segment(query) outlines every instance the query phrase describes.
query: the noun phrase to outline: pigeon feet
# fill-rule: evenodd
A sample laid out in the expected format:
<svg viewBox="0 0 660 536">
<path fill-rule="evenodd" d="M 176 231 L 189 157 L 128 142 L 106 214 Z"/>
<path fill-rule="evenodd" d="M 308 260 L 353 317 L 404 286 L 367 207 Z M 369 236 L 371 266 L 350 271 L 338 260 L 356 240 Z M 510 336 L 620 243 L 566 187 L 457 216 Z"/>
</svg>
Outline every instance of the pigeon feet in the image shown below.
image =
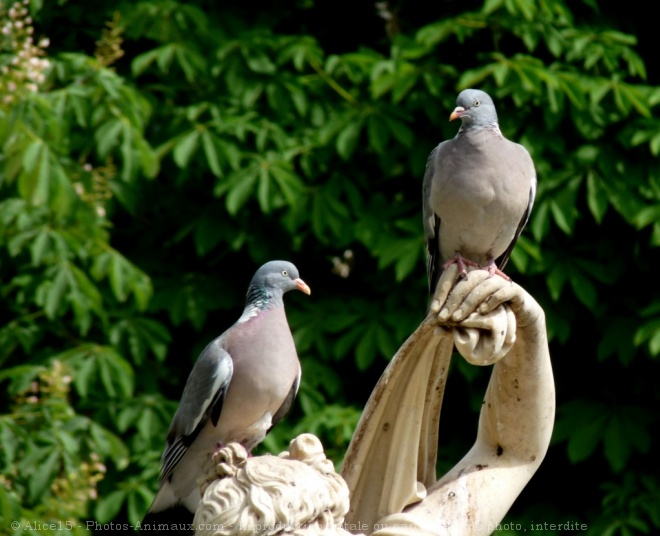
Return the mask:
<svg viewBox="0 0 660 536">
<path fill-rule="evenodd" d="M 445 262 L 443 266 L 443 270 L 446 269 L 453 264 L 457 264 L 459 275 L 463 278 L 467 278 L 467 273 L 466 266 L 472 266 L 470 267 L 480 268 L 480 266 L 476 263 L 467 259 L 464 259 L 457 250 L 454 257 Z"/>
<path fill-rule="evenodd" d="M 467 271 L 466 267 L 469 266 L 482 269 L 487 269 L 490 278 L 495 275 L 498 275 L 507 281 L 512 282 L 511 278 L 498 268 L 493 258 L 489 259 L 488 264 L 484 267 L 473 261 L 462 257 L 459 251 L 457 251 L 454 256 L 444 263 L 443 270 L 446 269 L 453 264 L 457 264 L 459 275 L 462 278 L 467 279 Z"/>
<path fill-rule="evenodd" d="M 512 281 L 510 277 L 508 276 L 497 267 L 495 263 L 494 259 L 491 258 L 486 268 L 489 274 L 489 278 L 497 274 L 503 278 L 507 281 L 511 282 Z"/>
</svg>

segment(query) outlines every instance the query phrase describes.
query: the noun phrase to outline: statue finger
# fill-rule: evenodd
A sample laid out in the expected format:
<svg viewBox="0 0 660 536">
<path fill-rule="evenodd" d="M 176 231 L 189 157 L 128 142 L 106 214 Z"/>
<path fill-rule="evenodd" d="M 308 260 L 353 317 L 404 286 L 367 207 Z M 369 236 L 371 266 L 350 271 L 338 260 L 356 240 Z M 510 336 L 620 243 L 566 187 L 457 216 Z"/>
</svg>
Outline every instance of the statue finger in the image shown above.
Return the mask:
<svg viewBox="0 0 660 536">
<path fill-rule="evenodd" d="M 516 321 L 515 316 L 508 306 L 503 306 L 485 315 L 473 313 L 460 324 L 454 331 L 454 341 L 458 351 L 469 363 L 481 366 L 493 364 L 507 354 L 515 341 Z"/>
<path fill-rule="evenodd" d="M 482 304 L 478 306 L 478 311 L 483 314 L 490 312 L 505 302 L 509 302 L 514 310 L 514 313 L 521 305 L 523 300 L 523 296 L 521 291 L 521 287 L 514 283 L 514 284 L 505 285 L 484 300 Z"/>
<path fill-rule="evenodd" d="M 459 322 L 466 318 L 473 312 L 489 297 L 505 286 L 511 286 L 511 283 L 500 277 L 488 277 L 479 284 L 466 296 L 464 300 L 451 316 L 451 320 L 455 322 Z"/>
<path fill-rule="evenodd" d="M 481 283 L 490 276 L 486 270 L 475 270 L 470 272 L 468 278 L 463 280 L 459 281 L 451 291 L 438 315 L 438 320 L 442 322 L 447 321 L 460 306 L 468 295 Z"/>
</svg>

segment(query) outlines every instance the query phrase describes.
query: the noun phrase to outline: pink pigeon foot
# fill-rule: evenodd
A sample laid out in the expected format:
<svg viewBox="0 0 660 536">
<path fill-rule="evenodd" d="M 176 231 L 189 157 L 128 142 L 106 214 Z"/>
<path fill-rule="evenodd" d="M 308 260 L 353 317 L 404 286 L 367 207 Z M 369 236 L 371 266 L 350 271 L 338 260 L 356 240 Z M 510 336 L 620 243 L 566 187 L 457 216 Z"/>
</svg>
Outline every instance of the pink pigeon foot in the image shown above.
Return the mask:
<svg viewBox="0 0 660 536">
<path fill-rule="evenodd" d="M 464 259 L 457 250 L 454 257 L 445 262 L 443 266 L 443 270 L 446 269 L 453 264 L 457 264 L 458 269 L 460 277 L 467 278 L 467 273 L 466 266 L 472 266 L 470 267 L 480 268 L 480 266 L 476 263 L 467 259 Z"/>
<path fill-rule="evenodd" d="M 512 281 L 510 277 L 500 270 L 496 265 L 494 259 L 491 258 L 486 268 L 489 273 L 489 277 L 491 277 L 497 274 L 503 278 L 507 281 L 511 282 Z"/>
</svg>

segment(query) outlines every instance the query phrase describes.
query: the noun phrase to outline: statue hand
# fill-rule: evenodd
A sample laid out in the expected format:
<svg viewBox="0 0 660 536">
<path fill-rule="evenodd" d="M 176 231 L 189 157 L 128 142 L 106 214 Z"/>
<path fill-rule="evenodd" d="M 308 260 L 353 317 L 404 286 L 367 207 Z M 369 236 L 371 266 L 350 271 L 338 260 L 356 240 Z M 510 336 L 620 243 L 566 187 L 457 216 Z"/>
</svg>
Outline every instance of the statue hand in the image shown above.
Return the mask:
<svg viewBox="0 0 660 536">
<path fill-rule="evenodd" d="M 476 365 L 489 365 L 496 362 L 507 354 L 515 342 L 516 334 L 516 299 L 519 287 L 499 276 L 490 276 L 486 270 L 473 269 L 469 271 L 468 278 L 457 281 L 457 269 L 451 265 L 441 276 L 431 308 L 430 321 L 437 323 L 437 329 L 452 335 L 457 349 L 469 363 Z"/>
</svg>

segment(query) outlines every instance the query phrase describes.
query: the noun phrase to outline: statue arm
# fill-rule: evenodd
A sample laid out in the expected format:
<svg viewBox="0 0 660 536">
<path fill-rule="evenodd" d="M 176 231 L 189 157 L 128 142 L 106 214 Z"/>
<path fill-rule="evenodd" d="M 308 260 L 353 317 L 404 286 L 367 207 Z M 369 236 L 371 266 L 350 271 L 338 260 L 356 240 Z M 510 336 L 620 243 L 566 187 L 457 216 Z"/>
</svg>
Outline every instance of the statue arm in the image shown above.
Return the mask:
<svg viewBox="0 0 660 536">
<path fill-rule="evenodd" d="M 410 506 L 402 513 L 385 518 L 386 524 L 402 526 L 409 522 L 410 534 L 444 534 L 485 535 L 491 534 L 539 466 L 547 452 L 553 427 L 555 404 L 554 384 L 548 348 L 544 313 L 536 301 L 518 285 L 507 282 L 498 277 L 489 278 L 482 272 L 470 272 L 469 280 L 458 283 L 442 307 L 436 307 L 441 329 L 479 325 L 480 320 L 491 314 L 505 314 L 500 305 L 505 304 L 514 316 L 515 341 L 506 355 L 495 363 L 480 415 L 476 441 L 472 448 L 456 466 L 428 489 L 428 496 L 421 502 Z M 386 528 L 375 532 L 379 536 L 385 536 L 391 532 Z M 468 362 L 478 362 L 474 355 L 467 355 Z M 491 336 L 481 331 L 480 338 Z"/>
</svg>

